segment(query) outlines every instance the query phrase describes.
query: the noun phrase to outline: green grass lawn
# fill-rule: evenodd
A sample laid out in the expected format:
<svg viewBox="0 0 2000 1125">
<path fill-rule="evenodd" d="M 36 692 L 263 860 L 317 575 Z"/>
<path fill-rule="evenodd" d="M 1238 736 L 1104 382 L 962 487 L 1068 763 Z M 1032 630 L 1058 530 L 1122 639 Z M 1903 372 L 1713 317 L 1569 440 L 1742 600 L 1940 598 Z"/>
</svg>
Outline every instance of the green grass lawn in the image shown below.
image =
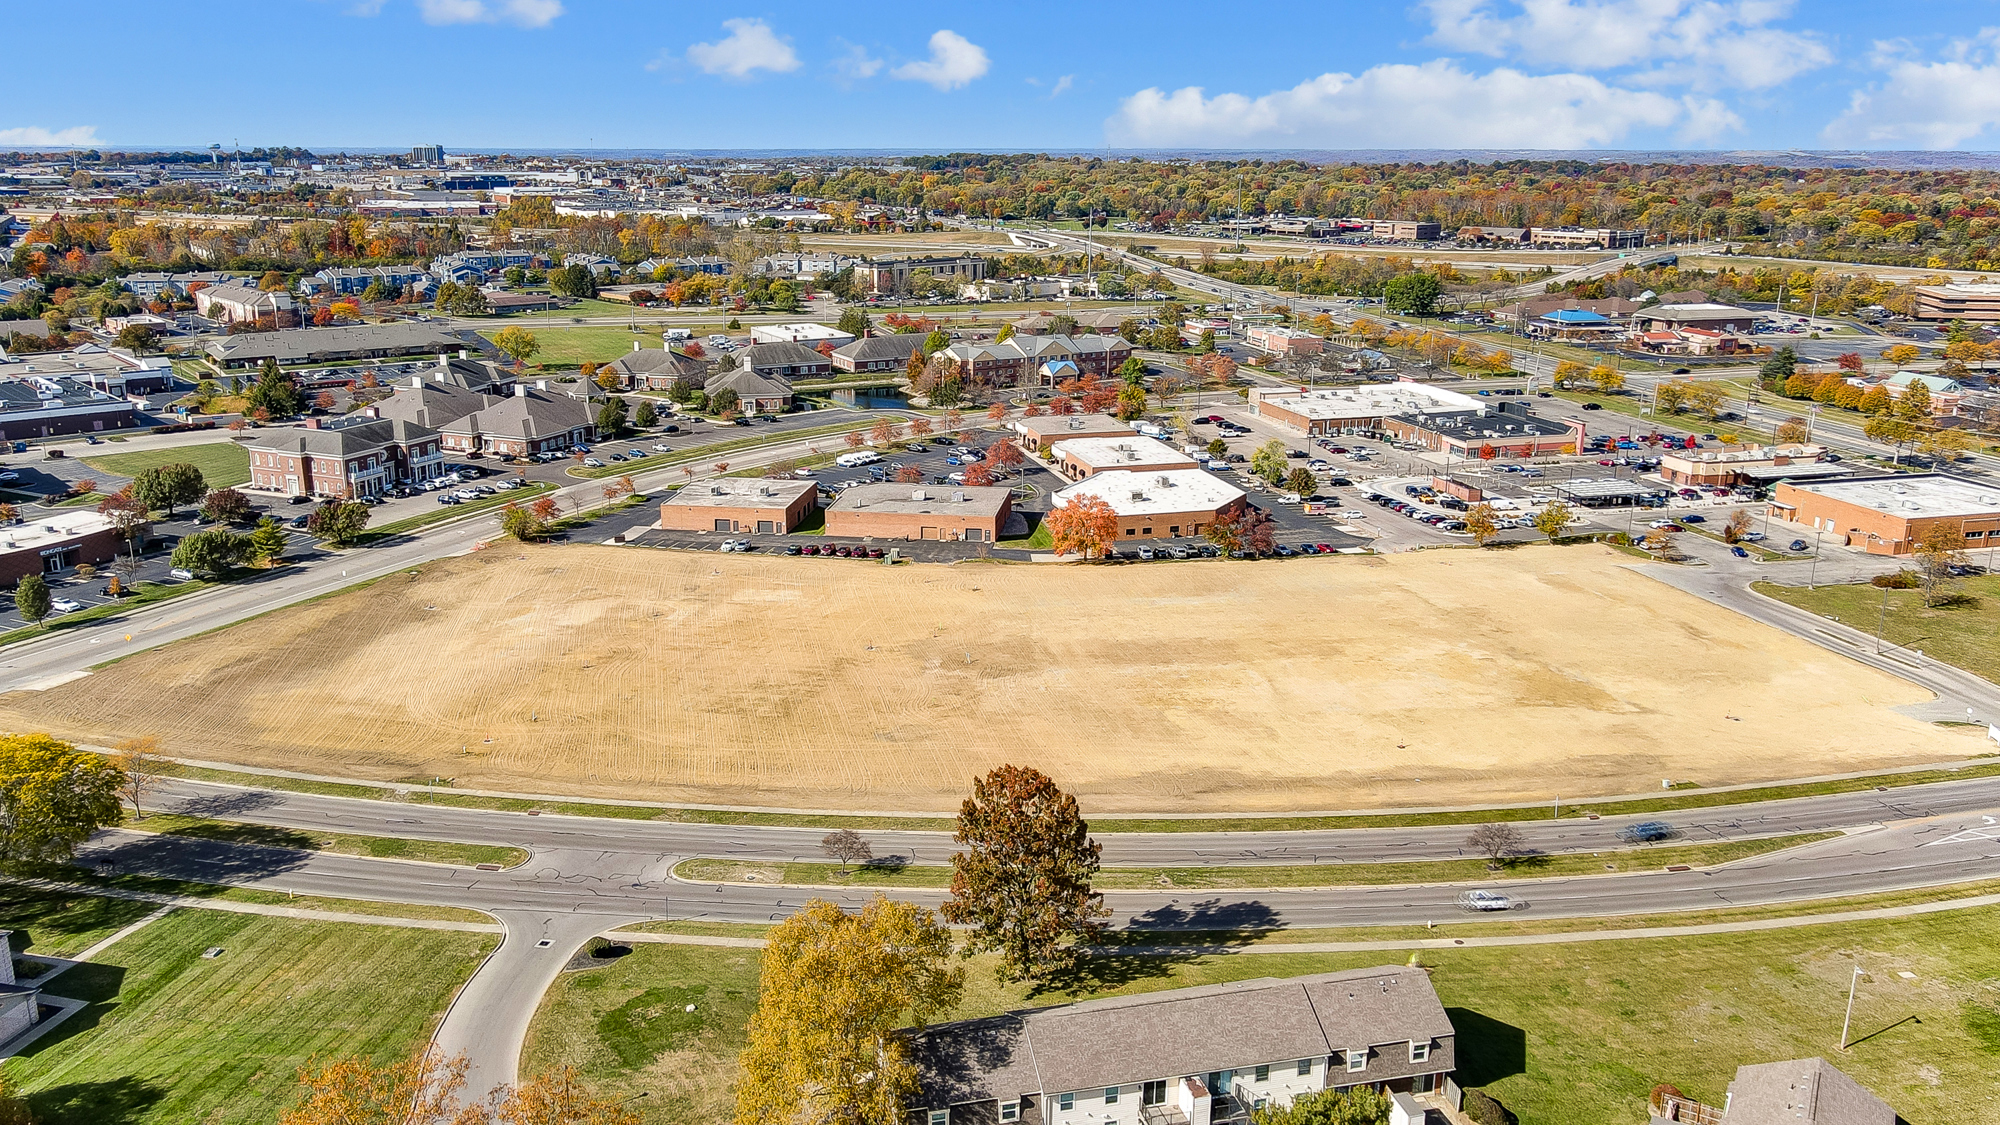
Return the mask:
<svg viewBox="0 0 2000 1125">
<path fill-rule="evenodd" d="M 408 859 L 464 866 L 483 864 L 512 866 L 526 860 L 528 853 L 523 848 L 330 832 L 309 832 L 272 826 L 158 813 L 136 820 L 128 816 L 124 827 L 134 830 L 204 839 L 378 858 Z"/>
<path fill-rule="evenodd" d="M 23 1089 L 42 1125 L 132 1125 L 182 1123 L 266 1125 L 297 1097 L 297 1069 L 311 1058 L 363 1054 L 387 1061 L 419 1050 L 454 992 L 496 940 L 492 935 L 407 930 L 182 910 L 137 931 L 88 965 L 73 968 L 50 984 L 49 993 L 91 1002 L 5 1067 L 5 1073 Z M 214 960 L 201 957 L 212 946 L 225 951 Z"/>
<path fill-rule="evenodd" d="M 0 928 L 12 929 L 11 948 L 15 955 L 71 956 L 157 909 L 152 904 L 53 890 L 46 890 L 13 883 L 0 883 Z"/>
<path fill-rule="evenodd" d="M 1035 550 L 1051 550 L 1053 546 L 1053 537 L 1045 519 L 1037 521 L 1036 528 L 1024 539 L 1004 540 L 997 542 L 996 546 L 1003 548 Z"/>
<path fill-rule="evenodd" d="M 2000 575 L 1988 575 L 1959 580 L 1959 600 L 1936 608 L 1925 607 L 1919 590 L 1885 590 L 1868 585 L 1825 585 L 1809 588 L 1757 583 L 1753 588 L 1758 592 L 1872 634 L 1880 628 L 1884 644 L 1919 651 L 1990 680 L 2000 681 Z M 1974 560 L 1984 564 L 1984 552 L 1978 552 Z"/>
<path fill-rule="evenodd" d="M 637 339 L 644 348 L 656 349 L 662 347 L 662 337 L 657 327 L 634 333 L 622 326 L 600 326 L 545 327 L 523 324 L 532 333 L 541 348 L 528 362 L 556 366 L 576 366 L 586 362 L 608 362 L 632 351 L 632 342 Z M 490 340 L 499 329 L 481 332 Z"/>
<path fill-rule="evenodd" d="M 563 321 L 575 317 L 629 316 L 635 314 L 646 315 L 658 315 L 661 310 L 653 309 L 638 309 L 629 303 L 607 301 L 595 298 L 577 299 L 573 304 L 563 308 L 508 314 L 505 319 L 512 321 L 532 321 L 536 320 Z"/>
<path fill-rule="evenodd" d="M 83 459 L 85 464 L 101 471 L 130 477 L 143 470 L 173 463 L 190 463 L 200 469 L 208 486 L 214 488 L 244 484 L 250 480 L 249 459 L 244 447 L 231 439 L 194 445 L 91 456 Z"/>
<path fill-rule="evenodd" d="M 1391 863 L 1311 864 L 1229 867 L 1105 868 L 1092 885 L 1099 889 L 1324 887 L 1328 886 L 1538 878 L 1591 875 L 1654 869 L 1670 864 L 1709 866 L 1826 839 L 1836 833 L 1819 833 L 1720 843 L 1608 850 L 1604 852 L 1543 856 L 1511 862 L 1493 871 L 1484 859 Z M 936 888 L 950 885 L 952 868 L 941 865 L 859 865 L 843 873 L 837 864 L 812 862 L 765 864 L 726 860 L 692 859 L 677 865 L 675 875 L 692 880 L 769 882 L 774 871 L 785 884 Z"/>
<path fill-rule="evenodd" d="M 1716 1106 L 1740 1064 L 1824 1055 L 1916 1123 L 1984 1125 L 2000 1068 L 2000 944 L 1991 940 L 2000 910 L 1985 908 L 1882 923 L 1848 924 L 1759 933 L 1486 949 L 1425 950 L 1421 956 L 1458 1032 L 1460 1084 L 1485 1089 L 1531 1125 L 1643 1125 L 1648 1090 L 1663 1081 Z M 549 993 L 530 1034 L 527 1072 L 567 1061 L 615 1095 L 650 1094 L 635 1104 L 654 1122 L 722 1120 L 757 983 L 754 951 L 638 945 L 629 956 L 566 977 Z M 1066 990 L 1028 998 L 1020 988 L 995 984 L 988 955 L 969 960 L 966 996 L 953 1019 L 1085 996 L 1130 994 L 1264 976 L 1278 977 L 1405 961 L 1405 954 L 1387 953 L 1105 958 Z M 1850 968 L 1865 968 L 1856 998 L 1852 1049 L 1837 1048 Z"/>
</svg>

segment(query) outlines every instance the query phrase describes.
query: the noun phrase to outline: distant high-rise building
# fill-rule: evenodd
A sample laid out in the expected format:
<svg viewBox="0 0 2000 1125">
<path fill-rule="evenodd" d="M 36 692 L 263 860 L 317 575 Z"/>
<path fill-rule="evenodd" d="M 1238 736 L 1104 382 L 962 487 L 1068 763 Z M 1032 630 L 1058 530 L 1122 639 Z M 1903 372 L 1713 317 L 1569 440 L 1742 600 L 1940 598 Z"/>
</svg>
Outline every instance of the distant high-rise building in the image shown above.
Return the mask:
<svg viewBox="0 0 2000 1125">
<path fill-rule="evenodd" d="M 414 164 L 430 165 L 441 164 L 444 159 L 444 151 L 441 145 L 421 145 L 413 148 L 410 153 L 409 159 Z"/>
</svg>

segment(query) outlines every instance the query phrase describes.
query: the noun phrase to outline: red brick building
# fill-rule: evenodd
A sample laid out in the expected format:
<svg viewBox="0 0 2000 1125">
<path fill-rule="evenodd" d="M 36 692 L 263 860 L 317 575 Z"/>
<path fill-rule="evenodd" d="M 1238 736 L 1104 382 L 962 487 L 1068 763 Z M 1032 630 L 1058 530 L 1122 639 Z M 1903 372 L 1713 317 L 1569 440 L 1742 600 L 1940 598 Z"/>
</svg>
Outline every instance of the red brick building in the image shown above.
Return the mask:
<svg viewBox="0 0 2000 1125">
<path fill-rule="evenodd" d="M 94 511 L 71 511 L 41 516 L 0 527 L 0 586 L 13 587 L 21 578 L 32 575 L 55 576 L 82 564 L 104 565 L 126 548 L 126 540 L 107 517 Z"/>
<path fill-rule="evenodd" d="M 672 493 L 661 506 L 661 530 L 673 531 L 784 534 L 796 528 L 817 505 L 818 485 L 812 481 L 716 478 L 692 483 Z"/>
<path fill-rule="evenodd" d="M 879 539 L 932 540 L 992 543 L 999 539 L 1011 515 L 1012 490 L 1005 487 L 960 487 L 924 486 L 896 483 L 861 484 L 847 488 L 826 512 L 826 534 Z"/>
<path fill-rule="evenodd" d="M 441 435 L 436 431 L 408 421 L 360 417 L 324 429 L 311 420 L 304 428 L 261 431 L 249 448 L 253 488 L 292 496 L 321 496 L 348 499 L 381 494 L 400 482 L 420 483 L 442 475 L 444 459 Z"/>
</svg>

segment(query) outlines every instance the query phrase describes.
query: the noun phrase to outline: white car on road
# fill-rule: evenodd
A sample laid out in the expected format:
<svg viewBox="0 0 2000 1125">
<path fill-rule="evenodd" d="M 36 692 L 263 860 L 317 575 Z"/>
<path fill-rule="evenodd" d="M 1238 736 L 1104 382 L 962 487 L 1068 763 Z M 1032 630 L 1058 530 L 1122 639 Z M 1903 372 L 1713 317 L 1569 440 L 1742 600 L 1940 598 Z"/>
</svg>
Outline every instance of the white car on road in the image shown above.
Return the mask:
<svg viewBox="0 0 2000 1125">
<path fill-rule="evenodd" d="M 1471 911 L 1504 911 L 1512 909 L 1514 904 L 1509 896 L 1497 892 L 1482 890 L 1471 890 L 1462 893 L 1458 898 L 1458 905 L 1463 909 Z"/>
</svg>

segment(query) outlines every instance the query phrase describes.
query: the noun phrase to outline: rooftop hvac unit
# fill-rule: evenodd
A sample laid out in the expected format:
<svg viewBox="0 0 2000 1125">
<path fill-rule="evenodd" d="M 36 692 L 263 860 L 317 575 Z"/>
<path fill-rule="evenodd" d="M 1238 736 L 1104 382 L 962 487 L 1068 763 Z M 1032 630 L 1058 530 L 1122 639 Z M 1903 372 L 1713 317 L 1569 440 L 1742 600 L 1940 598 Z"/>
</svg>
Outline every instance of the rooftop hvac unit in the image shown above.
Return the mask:
<svg viewBox="0 0 2000 1125">
<path fill-rule="evenodd" d="M 720 484 L 712 483 L 709 486 L 710 495 L 719 496 L 724 494 L 724 489 Z"/>
<path fill-rule="evenodd" d="M 1161 487 L 1170 487 L 1171 483 L 1170 479 L 1164 475 L 1156 477 L 1156 484 Z"/>
<path fill-rule="evenodd" d="M 1144 492 L 1140 490 L 1133 490 L 1130 494 L 1131 500 L 1135 502 L 1142 502 L 1146 498 Z"/>
<path fill-rule="evenodd" d="M 914 491 L 912 495 L 912 501 L 921 502 L 928 500 L 927 491 L 920 489 Z"/>
<path fill-rule="evenodd" d="M 965 502 L 966 498 L 965 492 L 961 490 L 954 492 L 953 497 L 954 502 Z"/>
</svg>

